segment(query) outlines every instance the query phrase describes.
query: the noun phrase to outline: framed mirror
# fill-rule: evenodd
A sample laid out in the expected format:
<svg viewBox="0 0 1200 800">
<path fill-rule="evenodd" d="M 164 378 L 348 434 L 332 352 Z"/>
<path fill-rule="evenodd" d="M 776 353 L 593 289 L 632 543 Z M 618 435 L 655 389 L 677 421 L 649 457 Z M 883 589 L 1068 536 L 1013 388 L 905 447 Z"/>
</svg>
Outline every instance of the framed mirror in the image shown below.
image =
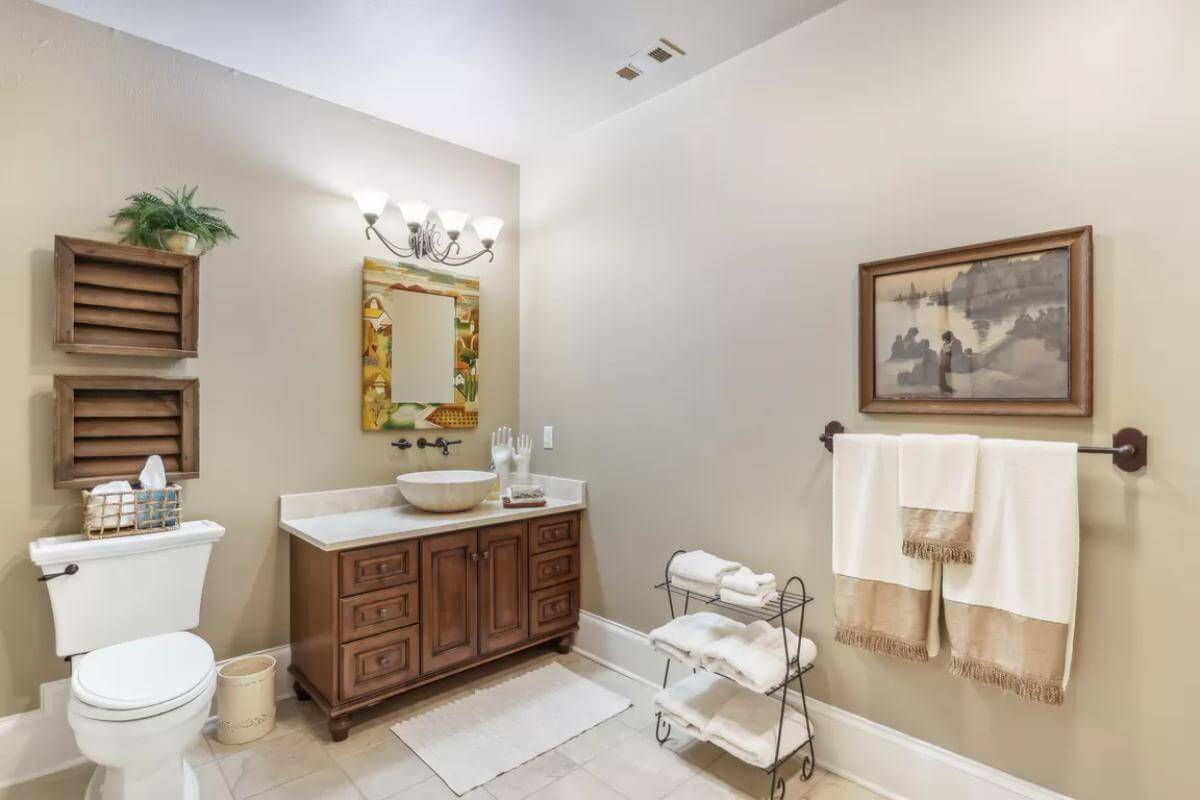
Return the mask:
<svg viewBox="0 0 1200 800">
<path fill-rule="evenodd" d="M 363 264 L 362 327 L 362 430 L 474 428 L 478 423 L 479 285 L 478 277 L 406 263 L 390 262 L 367 257 Z"/>
</svg>

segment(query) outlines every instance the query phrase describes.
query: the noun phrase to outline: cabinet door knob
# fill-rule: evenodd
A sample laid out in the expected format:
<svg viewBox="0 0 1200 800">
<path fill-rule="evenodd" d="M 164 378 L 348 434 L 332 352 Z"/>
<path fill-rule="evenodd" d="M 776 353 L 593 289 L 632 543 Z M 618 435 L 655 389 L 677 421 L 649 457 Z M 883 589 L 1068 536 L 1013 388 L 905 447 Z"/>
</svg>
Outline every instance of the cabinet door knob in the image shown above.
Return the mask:
<svg viewBox="0 0 1200 800">
<path fill-rule="evenodd" d="M 483 552 L 483 556 L 484 560 L 488 560 L 490 557 L 490 550 L 486 550 Z"/>
<path fill-rule="evenodd" d="M 472 552 L 470 555 L 473 562 L 478 562 L 479 558 L 479 556 L 478 552 Z"/>
</svg>

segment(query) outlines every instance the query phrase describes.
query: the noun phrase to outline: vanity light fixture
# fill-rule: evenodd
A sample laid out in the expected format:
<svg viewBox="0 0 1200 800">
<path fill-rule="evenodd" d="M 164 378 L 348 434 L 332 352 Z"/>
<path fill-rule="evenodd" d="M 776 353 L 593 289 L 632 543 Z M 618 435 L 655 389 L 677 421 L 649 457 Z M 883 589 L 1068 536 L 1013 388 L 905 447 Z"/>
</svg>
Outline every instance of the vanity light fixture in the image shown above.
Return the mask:
<svg viewBox="0 0 1200 800">
<path fill-rule="evenodd" d="M 471 222 L 482 245 L 481 249 L 470 255 L 462 255 L 459 238 L 469 219 L 468 212 L 455 209 L 438 210 L 437 216 L 441 223 L 440 229 L 430 217 L 431 207 L 427 203 L 411 200 L 397 203 L 409 231 L 407 249 L 397 246 L 375 226 L 388 204 L 387 193 L 375 191 L 359 191 L 353 195 L 367 224 L 365 232 L 368 239 L 374 234 L 390 252 L 401 258 L 425 258 L 450 266 L 462 266 L 486 255 L 489 261 L 494 260 L 493 247 L 504 222 L 498 217 L 477 217 Z M 443 229 L 449 242 L 443 247 L 441 243 Z"/>
</svg>

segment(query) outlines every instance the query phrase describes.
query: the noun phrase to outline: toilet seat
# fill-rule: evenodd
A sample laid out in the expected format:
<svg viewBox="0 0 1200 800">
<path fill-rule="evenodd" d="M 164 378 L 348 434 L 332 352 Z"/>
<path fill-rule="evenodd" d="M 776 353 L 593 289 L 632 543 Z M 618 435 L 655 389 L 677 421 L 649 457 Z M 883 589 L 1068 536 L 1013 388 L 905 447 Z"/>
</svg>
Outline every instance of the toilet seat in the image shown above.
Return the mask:
<svg viewBox="0 0 1200 800">
<path fill-rule="evenodd" d="M 71 678 L 76 713 L 91 719 L 118 721 L 142 719 L 162 714 L 182 706 L 211 689 L 215 681 L 215 667 L 212 649 L 203 639 L 186 632 L 173 632 L 112 645 L 86 654 L 78 660 Z"/>
</svg>

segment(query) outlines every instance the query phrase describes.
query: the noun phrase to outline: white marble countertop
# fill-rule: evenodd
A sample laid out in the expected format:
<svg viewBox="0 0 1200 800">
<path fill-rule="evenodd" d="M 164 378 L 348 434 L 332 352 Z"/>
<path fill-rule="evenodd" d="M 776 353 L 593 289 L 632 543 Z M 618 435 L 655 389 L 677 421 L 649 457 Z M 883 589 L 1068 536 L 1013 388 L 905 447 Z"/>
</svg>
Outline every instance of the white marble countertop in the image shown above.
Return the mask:
<svg viewBox="0 0 1200 800">
<path fill-rule="evenodd" d="M 333 551 L 388 542 L 474 527 L 586 509 L 586 482 L 534 474 L 531 479 L 546 490 L 547 502 L 545 506 L 529 508 L 504 508 L 500 501 L 487 501 L 469 510 L 450 513 L 427 512 L 406 503 L 395 485 L 389 485 L 280 496 L 280 528 L 322 550 Z"/>
</svg>

